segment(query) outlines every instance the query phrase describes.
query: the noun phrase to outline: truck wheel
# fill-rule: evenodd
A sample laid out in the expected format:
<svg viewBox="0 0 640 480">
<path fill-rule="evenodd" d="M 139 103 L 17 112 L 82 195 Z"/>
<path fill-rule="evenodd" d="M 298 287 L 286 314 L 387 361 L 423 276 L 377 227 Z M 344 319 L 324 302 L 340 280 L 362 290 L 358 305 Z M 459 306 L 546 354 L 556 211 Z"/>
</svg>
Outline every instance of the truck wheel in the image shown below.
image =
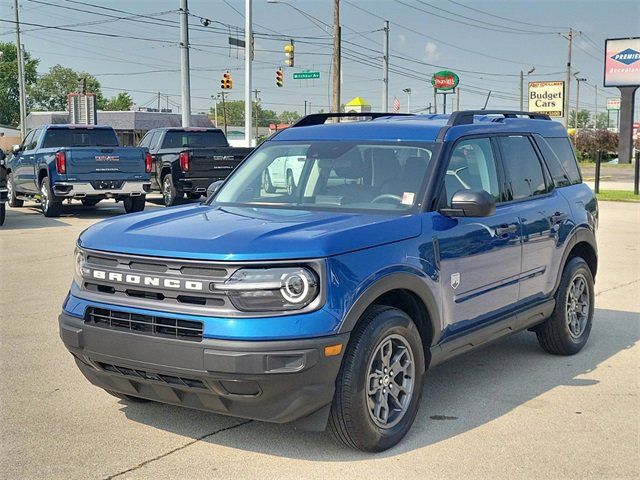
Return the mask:
<svg viewBox="0 0 640 480">
<path fill-rule="evenodd" d="M 7 181 L 8 197 L 9 206 L 13 208 L 18 208 L 23 206 L 24 202 L 23 200 L 17 198 L 13 176 L 12 172 L 8 177 Z"/>
<path fill-rule="evenodd" d="M 556 304 L 552 316 L 535 329 L 538 340 L 542 348 L 547 352 L 558 355 L 572 355 L 580 351 L 587 342 L 592 325 L 594 310 L 594 283 L 592 274 L 585 260 L 579 257 L 575 257 L 570 259 L 563 271 L 559 287 L 555 296 Z"/>
<path fill-rule="evenodd" d="M 172 206 L 177 204 L 180 199 L 181 199 L 182 195 L 178 194 L 177 190 L 174 184 L 171 173 L 164 176 L 162 188 L 163 199 L 165 206 Z"/>
<path fill-rule="evenodd" d="M 293 175 L 291 171 L 287 172 L 286 184 L 287 192 L 290 196 L 294 194 L 296 185 L 295 186 L 295 181 L 293 177 Z"/>
<path fill-rule="evenodd" d="M 40 201 L 41 209 L 45 217 L 56 217 L 60 216 L 62 209 L 62 201 L 57 200 L 51 189 L 48 176 L 45 176 L 42 180 L 40 188 L 40 193 L 41 197 Z"/>
<path fill-rule="evenodd" d="M 420 403 L 424 366 L 424 354 L 420 335 L 412 319 L 399 309 L 375 305 L 366 310 L 351 338 L 336 383 L 336 389 L 329 419 L 329 430 L 337 440 L 347 446 L 364 451 L 379 452 L 394 446 L 404 437 L 412 425 Z"/>
<path fill-rule="evenodd" d="M 198 193 L 187 193 L 187 195 L 188 199 L 192 200 L 196 200 L 200 199 L 202 194 Z"/>
<path fill-rule="evenodd" d="M 263 190 L 267 193 L 275 193 L 276 189 L 273 185 L 271 179 L 270 175 L 268 170 L 265 170 L 263 177 Z"/>
<path fill-rule="evenodd" d="M 100 198 L 84 198 L 80 200 L 82 201 L 83 206 L 89 207 L 92 207 L 98 204 L 102 199 Z"/>
<path fill-rule="evenodd" d="M 126 197 L 123 202 L 126 213 L 132 213 L 139 212 L 144 210 L 145 206 L 146 197 L 143 195 L 139 196 L 131 197 Z"/>
<path fill-rule="evenodd" d="M 124 400 L 129 401 L 136 403 L 147 403 L 152 401 L 147 399 L 146 399 L 116 392 L 111 390 L 105 389 L 106 392 L 113 396 Z"/>
<path fill-rule="evenodd" d="M 6 207 L 5 203 L 0 203 L 0 226 L 2 226 L 4 224 L 6 212 Z"/>
</svg>

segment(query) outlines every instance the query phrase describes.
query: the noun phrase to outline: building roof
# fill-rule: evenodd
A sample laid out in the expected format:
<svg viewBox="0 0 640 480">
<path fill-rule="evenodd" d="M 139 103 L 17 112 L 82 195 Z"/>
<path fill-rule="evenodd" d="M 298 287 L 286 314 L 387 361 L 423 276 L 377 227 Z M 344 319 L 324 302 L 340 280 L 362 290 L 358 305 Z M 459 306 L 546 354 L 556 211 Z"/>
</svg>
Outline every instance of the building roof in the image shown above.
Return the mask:
<svg viewBox="0 0 640 480">
<path fill-rule="evenodd" d="M 108 125 L 113 127 L 117 131 L 147 131 L 154 128 L 171 127 L 181 127 L 181 114 L 158 112 L 124 111 L 98 111 L 97 120 L 99 125 Z M 46 124 L 64 124 L 69 122 L 68 112 L 31 112 L 27 118 L 27 128 L 30 129 Z M 212 127 L 211 121 L 207 115 L 203 114 L 191 115 L 191 122 L 193 127 Z"/>
<path fill-rule="evenodd" d="M 363 97 L 357 96 L 347 103 L 346 102 L 345 107 L 354 106 L 369 106 L 371 105 L 362 98 Z"/>
</svg>

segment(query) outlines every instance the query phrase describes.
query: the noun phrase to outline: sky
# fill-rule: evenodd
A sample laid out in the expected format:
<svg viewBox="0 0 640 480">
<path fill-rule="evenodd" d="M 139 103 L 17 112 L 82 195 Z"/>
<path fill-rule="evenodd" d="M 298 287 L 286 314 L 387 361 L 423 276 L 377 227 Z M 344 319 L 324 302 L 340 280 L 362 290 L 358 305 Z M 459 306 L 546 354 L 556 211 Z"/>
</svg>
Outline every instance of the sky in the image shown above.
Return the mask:
<svg viewBox="0 0 640 480">
<path fill-rule="evenodd" d="M 489 108 L 519 108 L 520 70 L 525 71 L 525 91 L 527 81 L 564 80 L 568 50 L 567 33 L 570 27 L 575 30 L 572 69 L 588 80 L 580 86 L 580 108 L 596 109 L 603 112 L 608 97 L 618 97 L 618 89 L 602 87 L 604 39 L 640 35 L 640 3 L 636 0 L 565 1 L 439 0 L 341 0 L 342 49 L 342 103 L 360 95 L 378 111 L 382 103 L 382 70 L 383 20 L 389 20 L 390 61 L 389 106 L 397 96 L 403 112 L 407 107 L 406 87 L 411 89 L 411 111 L 424 110 L 434 98 L 430 75 L 442 69 L 452 70 L 460 76 L 460 109 L 482 108 L 490 90 Z M 128 92 L 139 106 L 157 106 L 157 92 L 161 92 L 161 105 L 178 111 L 180 100 L 180 65 L 178 15 L 179 0 L 19 0 L 20 19 L 24 24 L 22 42 L 31 54 L 40 59 L 39 74 L 58 64 L 93 74 L 101 81 L 104 96 L 111 97 L 122 91 Z M 253 18 L 256 37 L 253 88 L 258 89 L 262 107 L 277 111 L 294 110 L 303 113 L 306 99 L 309 111 L 328 110 L 330 102 L 330 70 L 332 43 L 333 0 L 289 0 L 289 4 L 253 0 Z M 244 0 L 189 0 L 190 23 L 192 112 L 208 112 L 213 103 L 211 96 L 220 92 L 220 79 L 228 68 L 235 83 L 227 98 L 235 101 L 244 99 L 244 51 L 229 47 L 228 37 L 243 37 Z M 0 0 L 0 41 L 15 41 L 12 0 Z M 285 63 L 284 46 L 289 38 L 295 40 L 295 67 L 285 69 L 284 88 L 275 85 L 276 69 Z M 304 70 L 320 71 L 320 80 L 293 81 L 292 73 Z M 576 80 L 571 82 L 571 105 L 575 108 Z M 448 100 L 448 111 L 456 100 L 452 94 Z M 535 66 L 532 76 L 526 73 Z"/>
</svg>

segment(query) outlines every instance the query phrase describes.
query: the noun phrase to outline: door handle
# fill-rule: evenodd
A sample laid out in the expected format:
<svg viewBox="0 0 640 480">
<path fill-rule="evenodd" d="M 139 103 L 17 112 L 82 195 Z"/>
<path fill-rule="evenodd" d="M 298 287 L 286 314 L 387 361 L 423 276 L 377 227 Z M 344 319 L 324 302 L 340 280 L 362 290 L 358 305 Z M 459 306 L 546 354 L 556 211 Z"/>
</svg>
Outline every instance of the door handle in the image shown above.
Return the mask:
<svg viewBox="0 0 640 480">
<path fill-rule="evenodd" d="M 503 236 L 510 233 L 516 233 L 518 229 L 518 225 L 516 224 L 505 225 L 507 224 L 495 228 L 495 232 L 497 236 Z"/>
<path fill-rule="evenodd" d="M 568 217 L 568 214 L 564 212 L 555 212 L 550 218 L 552 224 L 554 224 L 564 220 Z"/>
</svg>

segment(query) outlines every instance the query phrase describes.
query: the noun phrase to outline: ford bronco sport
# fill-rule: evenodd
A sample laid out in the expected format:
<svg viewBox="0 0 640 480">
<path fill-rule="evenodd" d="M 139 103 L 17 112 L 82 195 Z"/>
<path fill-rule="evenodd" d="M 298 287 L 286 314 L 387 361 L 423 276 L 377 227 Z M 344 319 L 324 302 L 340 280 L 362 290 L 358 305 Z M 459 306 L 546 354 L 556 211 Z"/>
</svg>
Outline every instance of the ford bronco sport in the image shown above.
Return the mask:
<svg viewBox="0 0 640 480">
<path fill-rule="evenodd" d="M 206 202 L 105 220 L 84 231 L 77 242 L 75 277 L 59 318 L 61 337 L 87 380 L 126 401 L 156 401 L 277 423 L 294 421 L 301 427 L 318 431 L 327 428 L 345 445 L 367 451 L 382 451 L 398 443 L 411 427 L 419 407 L 424 373 L 435 365 L 511 333 L 526 330 L 534 331 L 544 351 L 567 356 L 582 350 L 592 327 L 595 299 L 597 203 L 592 191 L 584 185 L 565 129 L 545 115 L 504 111 L 462 111 L 449 115 L 408 116 L 372 113 L 359 120 L 348 114 L 314 114 L 263 142 L 221 185 L 214 185 Z M 302 162 L 290 189 L 265 189 L 264 175 L 273 163 L 293 157 Z"/>
</svg>

